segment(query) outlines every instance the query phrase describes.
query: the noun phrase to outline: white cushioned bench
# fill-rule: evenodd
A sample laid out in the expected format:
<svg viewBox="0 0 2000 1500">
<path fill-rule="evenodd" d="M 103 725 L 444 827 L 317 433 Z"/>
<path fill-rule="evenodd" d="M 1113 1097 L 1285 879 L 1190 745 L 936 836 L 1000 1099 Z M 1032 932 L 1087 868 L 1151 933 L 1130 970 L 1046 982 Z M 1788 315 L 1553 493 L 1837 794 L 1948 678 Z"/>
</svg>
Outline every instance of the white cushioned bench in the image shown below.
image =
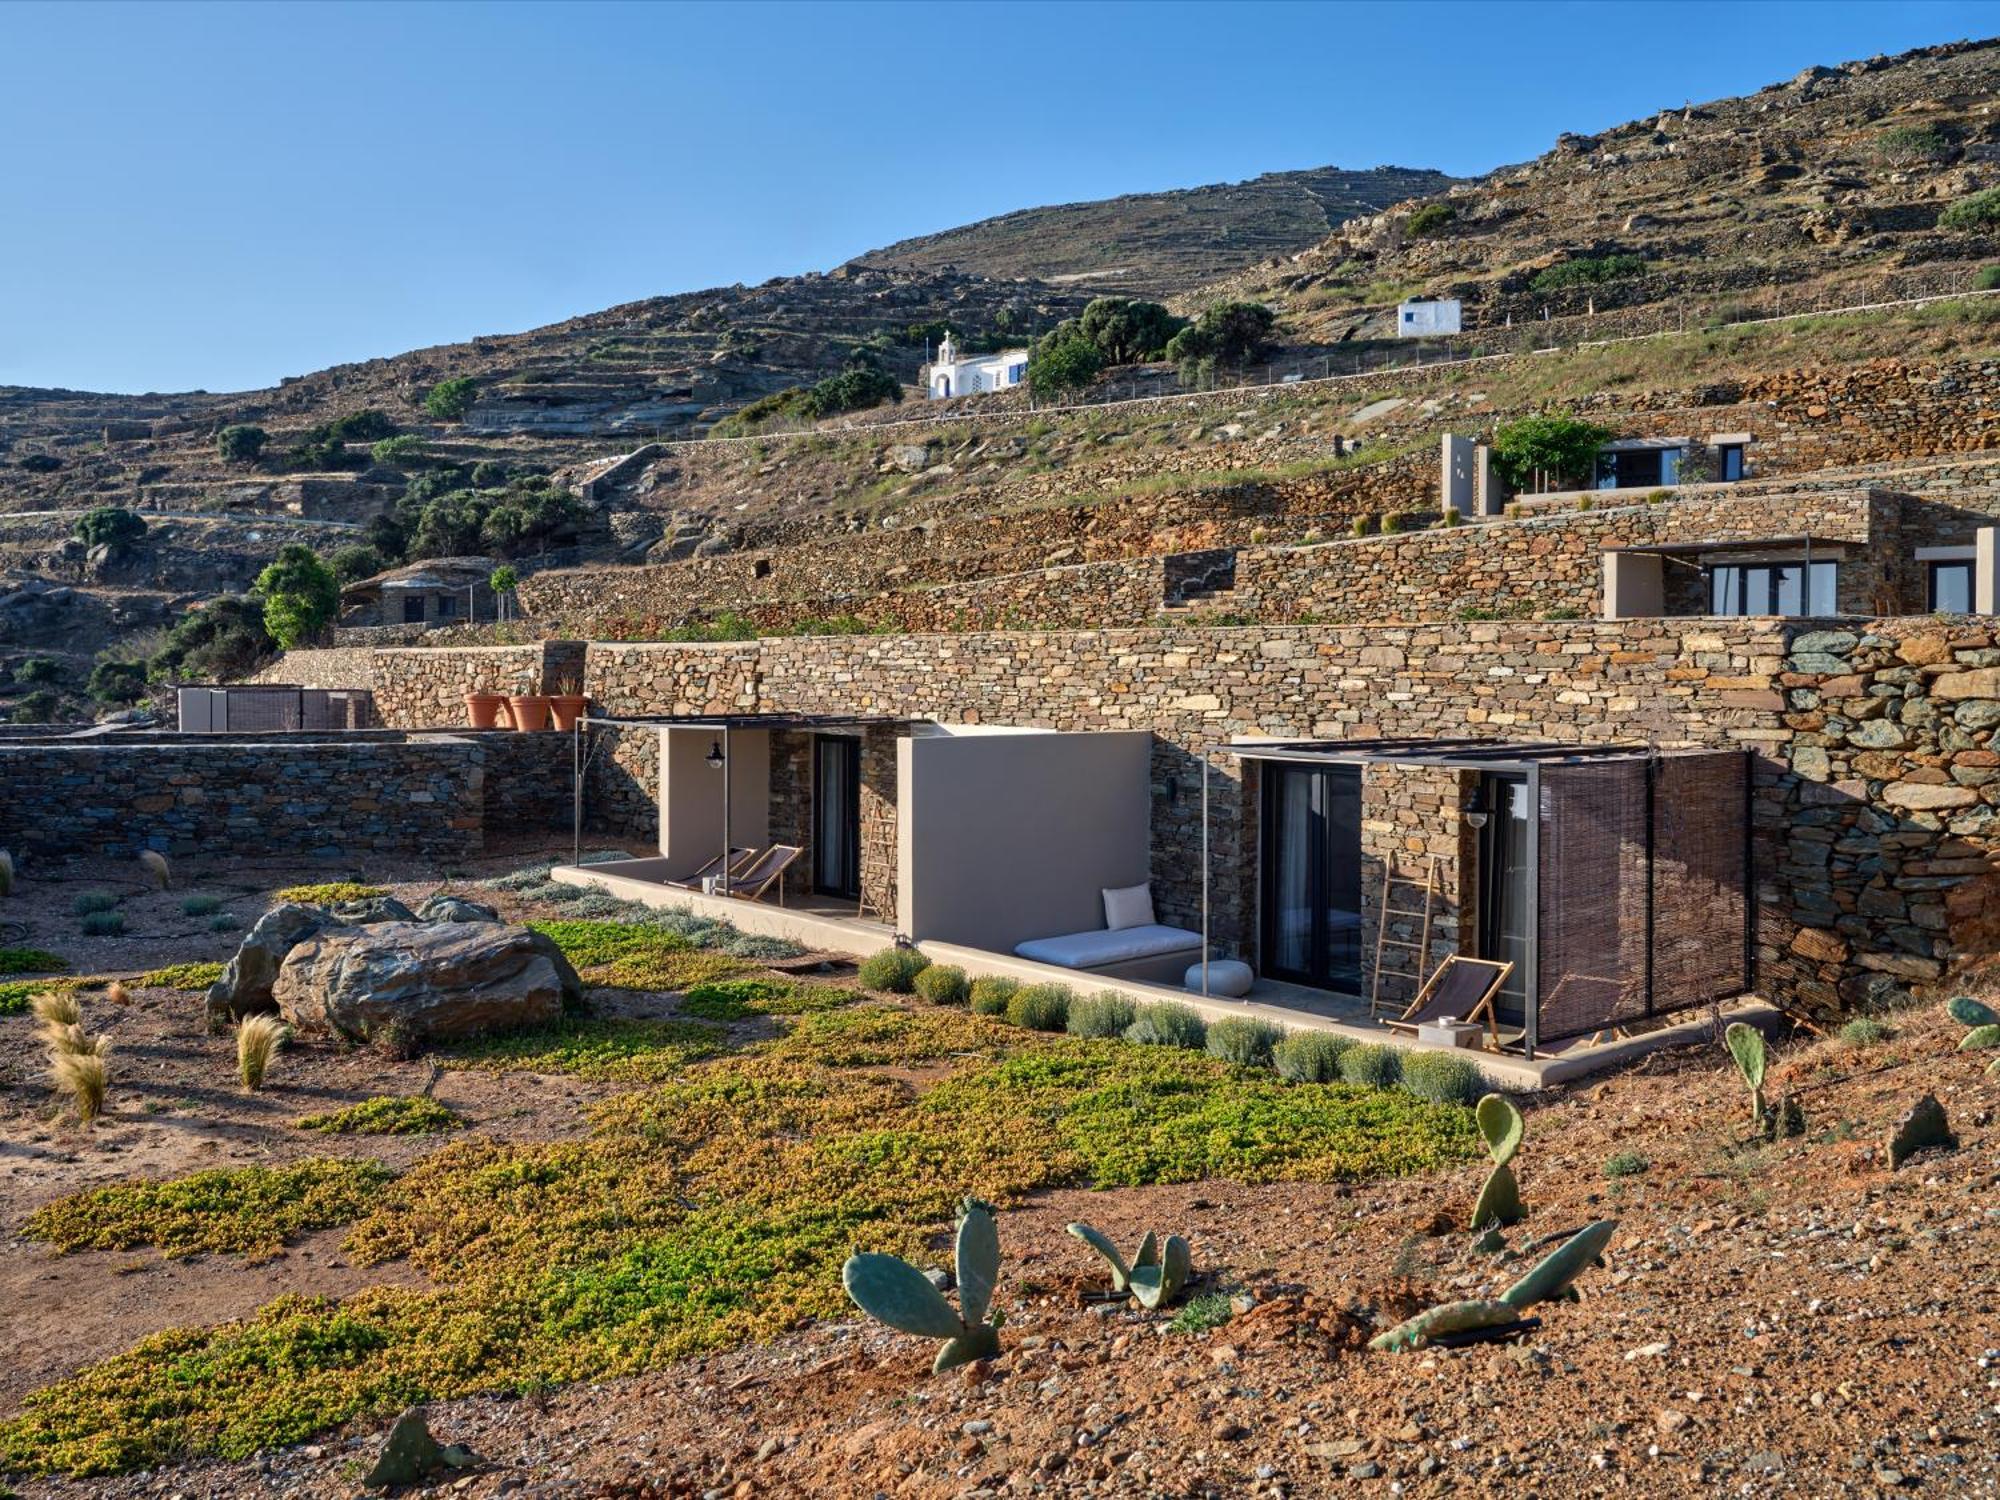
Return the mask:
<svg viewBox="0 0 2000 1500">
<path fill-rule="evenodd" d="M 1111 929 L 1102 929 L 1026 941 L 1015 946 L 1015 955 L 1037 962 L 1121 978 L 1177 981 L 1188 963 L 1199 961 L 1203 944 L 1199 932 L 1154 923 Z"/>
</svg>

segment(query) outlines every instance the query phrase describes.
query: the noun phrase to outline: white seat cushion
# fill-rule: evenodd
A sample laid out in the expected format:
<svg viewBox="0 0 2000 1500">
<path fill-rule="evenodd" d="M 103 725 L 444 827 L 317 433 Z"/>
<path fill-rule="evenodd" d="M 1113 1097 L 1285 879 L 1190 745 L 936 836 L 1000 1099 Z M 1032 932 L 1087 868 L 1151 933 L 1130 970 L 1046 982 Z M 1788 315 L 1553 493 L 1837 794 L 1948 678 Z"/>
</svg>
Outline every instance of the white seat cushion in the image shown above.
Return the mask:
<svg viewBox="0 0 2000 1500">
<path fill-rule="evenodd" d="M 1105 888 L 1101 890 L 1106 929 L 1116 930 L 1155 925 L 1155 914 L 1149 883 L 1124 888 Z"/>
<path fill-rule="evenodd" d="M 1014 952 L 1023 958 L 1068 968 L 1094 968 L 1188 950 L 1200 950 L 1201 940 L 1199 932 L 1153 924 L 1118 929 L 1093 931 L 1027 941 L 1016 946 Z"/>
</svg>

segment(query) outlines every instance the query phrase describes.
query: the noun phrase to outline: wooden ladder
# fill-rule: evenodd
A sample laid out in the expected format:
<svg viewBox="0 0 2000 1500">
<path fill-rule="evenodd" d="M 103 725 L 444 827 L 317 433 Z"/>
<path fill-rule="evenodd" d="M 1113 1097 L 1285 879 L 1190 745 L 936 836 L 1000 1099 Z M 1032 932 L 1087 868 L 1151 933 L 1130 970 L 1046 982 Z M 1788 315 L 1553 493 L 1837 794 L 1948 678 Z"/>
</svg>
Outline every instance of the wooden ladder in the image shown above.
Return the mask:
<svg viewBox="0 0 2000 1500">
<path fill-rule="evenodd" d="M 894 925 L 895 913 L 889 909 L 889 893 L 893 888 L 898 853 L 896 824 L 878 820 L 867 829 L 862 840 L 862 866 L 858 883 L 861 894 L 857 903 L 856 919 L 873 910 L 878 920 Z"/>
<path fill-rule="evenodd" d="M 1437 899 L 1440 857 L 1434 854 L 1426 856 L 1422 877 L 1405 872 L 1393 859 L 1384 864 L 1370 1006 L 1371 1016 L 1379 1019 L 1387 1007 L 1399 1016 L 1429 975 L 1433 915 Z M 1411 951 L 1417 956 L 1410 976 L 1414 988 L 1399 1002 L 1384 999 L 1385 970 L 1384 959 L 1387 950 Z M 1392 936 L 1391 923 L 1395 918 L 1420 918 L 1416 941 Z M 1397 905 L 1396 892 L 1412 892 L 1420 888 L 1424 894 L 1420 911 L 1414 905 L 1414 896 L 1408 897 L 1411 904 Z"/>
</svg>

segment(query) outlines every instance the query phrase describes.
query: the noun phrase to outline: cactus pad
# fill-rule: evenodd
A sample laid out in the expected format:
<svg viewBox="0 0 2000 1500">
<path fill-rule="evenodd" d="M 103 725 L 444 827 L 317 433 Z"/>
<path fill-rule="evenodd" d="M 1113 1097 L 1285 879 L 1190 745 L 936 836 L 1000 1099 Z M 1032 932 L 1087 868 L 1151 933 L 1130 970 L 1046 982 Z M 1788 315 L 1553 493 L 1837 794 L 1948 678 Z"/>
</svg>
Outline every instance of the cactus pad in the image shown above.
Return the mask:
<svg viewBox="0 0 2000 1500">
<path fill-rule="evenodd" d="M 1743 1022 L 1732 1022 L 1725 1031 L 1725 1043 L 1740 1072 L 1753 1090 L 1762 1089 L 1766 1070 L 1766 1050 L 1763 1036 L 1757 1029 Z"/>
<path fill-rule="evenodd" d="M 1511 1163 L 1522 1142 L 1525 1125 L 1517 1107 L 1503 1095 L 1490 1092 L 1478 1101 L 1474 1112 L 1477 1126 L 1496 1165 L 1502 1168 Z"/>
<path fill-rule="evenodd" d="M 1579 1231 L 1538 1263 L 1528 1274 L 1502 1294 L 1502 1301 L 1518 1311 L 1524 1311 L 1538 1303 L 1573 1293 L 1572 1284 L 1583 1271 L 1598 1261 L 1602 1251 L 1617 1227 L 1617 1221 L 1605 1220 L 1592 1223 Z"/>
<path fill-rule="evenodd" d="M 940 1349 L 933 1366 L 934 1374 L 982 1359 L 996 1358 L 1001 1351 L 995 1327 L 982 1325 L 968 1329 L 962 1333 L 949 1339 Z"/>
<path fill-rule="evenodd" d="M 954 1263 L 963 1323 L 975 1327 L 985 1322 L 998 1279 L 1000 1251 L 996 1224 L 991 1212 L 984 1205 L 968 1199 L 963 1206 L 956 1239 Z"/>
<path fill-rule="evenodd" d="M 1125 1261 L 1109 1238 L 1089 1224 L 1073 1221 L 1067 1227 L 1067 1232 L 1085 1243 L 1107 1262 L 1112 1272 L 1112 1291 L 1122 1293 L 1129 1289 L 1130 1271 Z"/>
<path fill-rule="evenodd" d="M 2000 1024 L 2000 1012 L 1970 996 L 1962 995 L 1951 998 L 1946 1006 L 1949 1015 L 1956 1021 L 1969 1027 L 1981 1027 Z"/>
<path fill-rule="evenodd" d="M 1511 1226 L 1526 1216 L 1520 1199 L 1517 1181 L 1509 1166 L 1503 1164 L 1495 1166 L 1487 1178 L 1474 1207 L 1470 1228 L 1476 1231 L 1495 1226 Z"/>
<path fill-rule="evenodd" d="M 1163 1245 L 1158 1263 L 1134 1267 L 1131 1276 L 1132 1295 L 1148 1310 L 1155 1310 L 1173 1301 L 1185 1287 L 1191 1270 L 1191 1253 L 1187 1242 L 1177 1235 L 1170 1235 Z"/>
<path fill-rule="evenodd" d="M 1987 1024 L 1977 1026 L 1966 1034 L 1959 1045 L 1958 1051 L 1986 1050 L 2000 1047 L 2000 1024 Z"/>
<path fill-rule="evenodd" d="M 1516 1307 L 1505 1301 L 1468 1300 L 1440 1305 L 1422 1312 L 1370 1340 L 1369 1348 L 1381 1351 L 1398 1352 L 1421 1350 L 1438 1336 L 1506 1325 L 1518 1321 L 1520 1314 Z"/>
<path fill-rule="evenodd" d="M 874 1253 L 861 1253 L 850 1258 L 843 1269 L 842 1282 L 849 1295 L 864 1312 L 897 1331 L 930 1338 L 955 1339 L 966 1331 L 965 1324 L 943 1295 L 919 1270 L 897 1257 Z"/>
</svg>

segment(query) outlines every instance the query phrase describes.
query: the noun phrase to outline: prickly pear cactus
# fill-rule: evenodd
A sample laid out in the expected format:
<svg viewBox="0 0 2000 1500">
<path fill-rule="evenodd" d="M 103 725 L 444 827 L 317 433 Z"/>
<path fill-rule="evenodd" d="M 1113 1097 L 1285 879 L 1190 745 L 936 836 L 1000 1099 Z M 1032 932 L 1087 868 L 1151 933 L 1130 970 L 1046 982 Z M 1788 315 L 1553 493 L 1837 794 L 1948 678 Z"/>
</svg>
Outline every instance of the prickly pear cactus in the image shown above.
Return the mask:
<svg viewBox="0 0 2000 1500">
<path fill-rule="evenodd" d="M 1522 1142 L 1525 1126 L 1517 1106 L 1500 1094 L 1483 1095 L 1475 1109 L 1475 1121 L 1495 1164 L 1476 1201 L 1470 1226 L 1475 1232 L 1494 1226 L 1512 1226 L 1525 1216 L 1517 1182 L 1510 1165 Z"/>
<path fill-rule="evenodd" d="M 1004 1316 L 988 1313 L 999 1271 L 999 1242 L 991 1209 L 971 1198 L 962 1205 L 955 1246 L 955 1265 L 961 1301 L 958 1312 L 921 1271 L 898 1257 L 875 1253 L 860 1253 L 848 1258 L 841 1277 L 849 1296 L 863 1311 L 897 1331 L 944 1340 L 933 1367 L 935 1373 L 999 1353 L 998 1331 Z"/>
<path fill-rule="evenodd" d="M 1066 1226 L 1068 1233 L 1084 1242 L 1106 1262 L 1112 1273 L 1112 1291 L 1122 1293 L 1129 1289 L 1131 1270 L 1112 1241 L 1100 1231 L 1087 1223 L 1073 1222 Z"/>
<path fill-rule="evenodd" d="M 1537 1264 L 1528 1274 L 1502 1294 L 1502 1302 L 1522 1312 L 1540 1302 L 1564 1296 L 1574 1297 L 1573 1283 L 1582 1272 L 1597 1262 L 1617 1226 L 1617 1221 L 1595 1221 L 1578 1232 Z"/>
<path fill-rule="evenodd" d="M 1435 1306 L 1370 1339 L 1369 1347 L 1378 1351 L 1401 1352 L 1420 1350 L 1441 1335 L 1501 1326 L 1518 1321 L 1520 1314 L 1516 1307 L 1504 1301 L 1468 1300 Z"/>
<path fill-rule="evenodd" d="M 1191 1271 L 1191 1251 L 1186 1241 L 1177 1235 L 1169 1235 L 1161 1248 L 1158 1263 L 1134 1266 L 1131 1275 L 1132 1295 L 1148 1310 L 1155 1310 L 1172 1302 L 1184 1289 Z"/>
<path fill-rule="evenodd" d="M 1971 996 L 1962 995 L 1951 998 L 1946 1005 L 1948 1014 L 1959 1023 L 1972 1028 L 2000 1024 L 2000 1013 Z"/>
<path fill-rule="evenodd" d="M 2000 1024 L 1987 1024 L 1975 1027 L 1965 1035 L 1959 1046 L 1958 1051 L 1987 1050 L 2000 1047 Z"/>
<path fill-rule="evenodd" d="M 1765 1113 L 1762 1089 L 1766 1071 L 1766 1052 L 1764 1038 L 1757 1029 L 1743 1022 L 1732 1022 L 1725 1031 L 1725 1044 L 1750 1089 L 1754 1121 L 1761 1124 Z"/>
</svg>

